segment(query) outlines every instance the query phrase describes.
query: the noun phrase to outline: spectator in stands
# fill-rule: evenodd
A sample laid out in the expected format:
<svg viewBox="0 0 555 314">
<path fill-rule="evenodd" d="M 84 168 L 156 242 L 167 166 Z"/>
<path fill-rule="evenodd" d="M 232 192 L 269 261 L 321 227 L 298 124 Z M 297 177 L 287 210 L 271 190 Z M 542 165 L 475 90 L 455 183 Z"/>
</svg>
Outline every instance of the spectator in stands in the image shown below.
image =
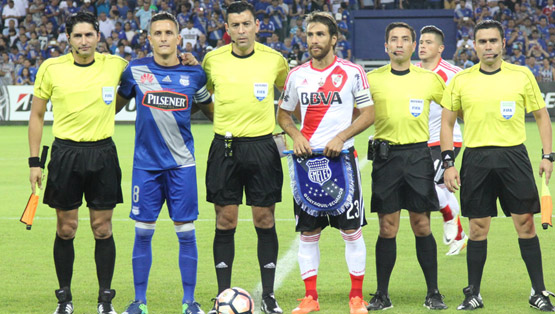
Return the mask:
<svg viewBox="0 0 555 314">
<path fill-rule="evenodd" d="M 112 32 L 115 28 L 115 24 L 110 20 L 107 18 L 107 14 L 105 12 L 101 12 L 98 17 L 99 27 L 100 31 L 104 37 L 110 37 L 112 33 Z"/>
<path fill-rule="evenodd" d="M 4 5 L 2 12 L 2 19 L 4 22 L 4 27 L 9 27 L 10 25 L 10 21 L 13 21 L 13 28 L 17 27 L 18 23 L 18 17 L 19 19 L 18 13 L 15 7 L 14 2 L 13 0 L 8 0 L 7 4 Z"/>
<path fill-rule="evenodd" d="M 45 4 L 41 1 L 43 0 L 33 0 L 32 4 L 30 5 L 28 10 L 28 14 L 32 15 L 32 18 L 35 23 L 35 24 L 39 25 L 41 22 L 41 16 L 44 11 L 45 7 Z"/>
<path fill-rule="evenodd" d="M 13 74 L 15 69 L 15 65 L 13 61 L 9 59 L 9 55 L 7 51 L 3 51 L 2 54 L 2 60 L 0 64 L 0 76 L 4 85 L 12 85 L 14 81 L 14 79 Z"/>
<path fill-rule="evenodd" d="M 180 5 L 180 10 L 176 17 L 181 28 L 185 27 L 187 23 L 187 21 L 191 19 L 191 6 L 190 1 Z"/>
<path fill-rule="evenodd" d="M 19 74 L 16 81 L 16 85 L 33 85 L 34 83 L 34 79 L 30 74 L 29 68 L 25 67 L 23 67 L 20 75 Z"/>
<path fill-rule="evenodd" d="M 220 10 L 214 10 L 212 14 L 207 26 L 209 35 L 208 41 L 211 46 L 216 46 L 218 40 L 222 39 L 225 29 L 225 23 L 222 17 Z"/>
<path fill-rule="evenodd" d="M 198 61 L 202 61 L 207 51 L 206 50 L 209 45 L 207 41 L 206 35 L 202 34 L 200 34 L 197 41 L 196 42 L 193 47 L 193 51 L 198 55 Z"/>
<path fill-rule="evenodd" d="M 536 65 L 536 60 L 533 56 L 529 56 L 526 60 L 526 65 L 530 70 L 536 79 L 537 80 L 539 81 L 540 77 L 540 67 L 537 63 Z"/>
<path fill-rule="evenodd" d="M 273 22 L 275 28 L 275 32 L 278 32 L 280 35 L 280 39 L 283 38 L 283 18 L 286 17 L 286 13 L 284 12 L 283 8 L 279 6 L 279 1 L 277 0 L 271 0 L 271 5 L 266 8 L 266 12 L 269 16 L 270 17 L 270 21 Z"/>
<path fill-rule="evenodd" d="M 351 61 L 352 55 L 352 51 L 351 46 L 349 42 L 343 34 L 339 34 L 338 41 L 336 45 L 336 53 L 337 57 L 350 61 Z"/>
<path fill-rule="evenodd" d="M 542 61 L 542 65 L 540 68 L 540 82 L 551 82 L 554 80 L 555 74 L 555 68 L 552 66 L 549 58 L 544 58 Z"/>
<path fill-rule="evenodd" d="M 467 19 L 465 21 L 472 18 L 473 16 L 472 9 L 467 7 L 466 6 L 466 0 L 460 0 L 459 4 L 461 5 L 454 11 L 454 21 L 458 24 L 463 21 L 464 17 L 465 18 Z"/>
<path fill-rule="evenodd" d="M 466 52 L 462 51 L 460 57 L 460 61 L 457 65 L 464 69 L 471 67 L 475 64 L 470 60 L 467 58 L 469 57 Z"/>
<path fill-rule="evenodd" d="M 265 13 L 262 21 L 259 25 L 259 29 L 258 34 L 259 42 L 264 43 L 266 43 L 268 38 L 272 36 L 272 35 L 276 30 L 275 24 L 270 20 L 270 15 L 266 13 Z"/>
<path fill-rule="evenodd" d="M 304 0 L 293 0 L 290 2 L 292 2 L 289 6 L 288 16 L 289 18 L 289 25 L 293 25 L 295 26 L 291 27 L 290 34 L 295 34 L 295 30 L 294 32 L 293 30 L 294 27 L 298 27 L 298 22 L 296 21 L 300 21 L 301 26 L 303 22 L 302 16 L 303 17 L 305 13 L 305 9 Z"/>
<path fill-rule="evenodd" d="M 135 15 L 139 20 L 139 25 L 140 29 L 145 30 L 147 30 L 151 19 L 153 14 L 157 12 L 150 6 L 150 0 L 144 0 L 143 5 L 135 14 Z"/>
<path fill-rule="evenodd" d="M 127 14 L 126 18 L 123 22 L 125 25 L 125 23 L 129 23 L 131 27 L 131 29 L 135 31 L 139 29 L 138 23 L 136 20 L 134 15 L 132 11 L 131 10 L 127 12 Z"/>
<path fill-rule="evenodd" d="M 117 2 L 115 6 L 112 8 L 118 10 L 120 16 L 125 17 L 127 16 L 127 12 L 131 10 L 130 9 L 126 1 L 122 0 L 117 0 Z"/>
<path fill-rule="evenodd" d="M 191 44 L 191 51 L 198 38 L 198 36 L 202 35 L 202 33 L 198 28 L 194 27 L 194 24 L 193 19 L 189 19 L 189 21 L 187 21 L 186 27 L 181 30 L 180 34 L 182 38 L 182 48 L 186 50 L 186 44 L 189 43 Z"/>
<path fill-rule="evenodd" d="M 521 46 L 517 43 L 515 43 L 512 48 L 513 54 L 510 58 L 510 62 L 517 65 L 522 65 L 522 66 L 526 64 L 526 58 L 522 52 Z"/>
<path fill-rule="evenodd" d="M 539 32 L 540 33 L 540 37 L 544 39 L 548 39 L 549 37 L 549 29 L 555 27 L 551 24 L 548 24 L 548 19 L 547 17 L 542 15 L 539 19 L 536 28 Z"/>
</svg>

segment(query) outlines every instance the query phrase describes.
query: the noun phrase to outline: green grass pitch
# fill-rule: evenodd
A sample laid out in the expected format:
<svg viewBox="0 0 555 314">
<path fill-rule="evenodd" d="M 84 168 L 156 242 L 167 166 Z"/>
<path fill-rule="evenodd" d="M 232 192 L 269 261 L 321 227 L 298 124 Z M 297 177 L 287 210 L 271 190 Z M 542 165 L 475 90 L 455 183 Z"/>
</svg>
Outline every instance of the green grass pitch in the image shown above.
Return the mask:
<svg viewBox="0 0 555 314">
<path fill-rule="evenodd" d="M 21 126 L 0 126 L 0 276 L 3 290 L 0 294 L 0 313 L 50 313 L 54 310 L 56 301 L 54 294 L 57 284 L 52 255 L 52 249 L 55 233 L 55 211 L 41 203 L 31 232 L 18 221 L 29 195 L 27 127 Z M 479 313 L 533 313 L 526 302 L 531 286 L 520 256 L 516 234 L 511 219 L 499 218 L 493 220 L 489 240 L 488 260 L 485 269 L 482 287 L 485 309 Z M 118 291 L 113 305 L 120 313 L 134 296 L 131 262 L 131 257 L 134 235 L 134 223 L 129 219 L 134 129 L 133 125 L 117 125 L 114 139 L 118 148 L 123 177 L 124 202 L 115 209 L 113 227 L 117 250 L 117 258 L 113 286 Z M 176 236 L 167 212 L 163 210 L 153 239 L 153 264 L 149 280 L 148 301 L 150 313 L 176 313 L 180 311 L 182 293 L 177 257 L 178 245 Z M 198 280 L 196 297 L 205 311 L 209 310 L 217 289 L 212 256 L 212 243 L 215 226 L 213 206 L 205 201 L 204 179 L 207 154 L 213 131 L 211 125 L 197 124 L 193 126 L 196 149 L 200 217 L 196 225 L 199 254 Z M 299 275 L 295 247 L 298 236 L 294 231 L 291 191 L 284 159 L 284 175 L 283 201 L 276 206 L 277 229 L 280 245 L 276 296 L 285 313 L 290 313 L 304 294 L 304 286 Z M 426 291 L 424 279 L 415 254 L 414 238 L 404 211 L 398 238 L 398 257 L 391 281 L 390 293 L 394 308 L 387 313 L 423 313 L 428 311 L 422 306 Z M 349 313 L 348 300 L 350 281 L 344 257 L 344 244 L 337 230 L 327 228 L 320 239 L 321 263 L 318 279 L 321 313 L 340 314 Z M 97 284 L 93 254 L 94 242 L 90 229 L 87 209 L 82 206 L 75 244 L 76 255 L 72 288 L 76 313 L 96 313 Z M 256 255 L 256 238 L 249 209 L 242 205 L 236 240 L 236 249 L 232 285 L 241 287 L 253 293 L 258 288 L 260 275 Z M 438 212 L 432 218 L 432 227 L 438 246 L 439 286 L 451 313 L 463 299 L 462 289 L 466 284 L 466 250 L 460 256 L 446 257 L 447 247 L 442 244 L 442 221 Z M 369 211 L 371 191 L 371 163 L 363 161 L 366 157 L 366 140 L 373 128 L 358 136 L 356 142 L 362 167 L 362 177 L 368 224 L 363 230 L 367 248 L 367 270 L 363 291 L 367 300 L 376 287 L 374 249 L 378 231 L 377 217 Z M 555 235 L 554 230 L 541 231 L 539 214 L 535 219 L 543 251 L 544 272 L 547 289 L 555 289 Z M 536 174 L 541 148 L 537 128 L 534 123 L 527 123 L 529 141 L 526 142 Z M 52 142 L 51 128 L 46 126 L 42 143 L 48 145 Z M 463 225 L 467 231 L 468 221 L 463 218 Z"/>
</svg>

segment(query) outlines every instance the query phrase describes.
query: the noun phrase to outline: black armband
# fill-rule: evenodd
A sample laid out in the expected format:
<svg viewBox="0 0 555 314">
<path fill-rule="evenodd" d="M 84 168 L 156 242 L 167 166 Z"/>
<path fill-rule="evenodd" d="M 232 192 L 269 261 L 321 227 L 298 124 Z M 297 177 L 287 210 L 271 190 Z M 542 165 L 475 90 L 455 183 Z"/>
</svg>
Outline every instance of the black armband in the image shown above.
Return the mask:
<svg viewBox="0 0 555 314">
<path fill-rule="evenodd" d="M 41 167 L 41 165 L 39 157 L 29 157 L 28 159 L 28 163 L 30 168 L 37 167 Z"/>
</svg>

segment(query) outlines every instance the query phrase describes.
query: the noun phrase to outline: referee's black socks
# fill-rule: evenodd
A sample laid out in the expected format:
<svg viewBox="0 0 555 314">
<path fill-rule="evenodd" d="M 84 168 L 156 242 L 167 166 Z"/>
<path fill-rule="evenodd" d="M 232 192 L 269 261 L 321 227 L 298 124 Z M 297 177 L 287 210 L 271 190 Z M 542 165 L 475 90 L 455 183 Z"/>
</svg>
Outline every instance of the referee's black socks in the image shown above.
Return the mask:
<svg viewBox="0 0 555 314">
<path fill-rule="evenodd" d="M 274 292 L 273 290 L 279 245 L 275 226 L 266 229 L 255 227 L 257 233 L 258 239 L 257 251 L 261 275 L 261 279 L 263 290 L 263 296 L 266 296 Z"/>
<path fill-rule="evenodd" d="M 480 291 L 480 287 L 483 271 L 487 256 L 487 239 L 480 241 L 474 241 L 469 239 L 467 245 L 467 264 L 468 280 L 468 284 L 474 286 L 474 291 L 477 295 Z"/>
<path fill-rule="evenodd" d="M 383 238 L 378 236 L 375 249 L 376 262 L 377 284 L 377 290 L 387 295 L 390 277 L 396 261 L 396 238 Z"/>
<path fill-rule="evenodd" d="M 110 289 L 114 271 L 116 254 L 116 250 L 113 235 L 108 238 L 104 239 L 95 239 L 96 244 L 95 247 L 95 258 L 97 274 L 99 285 L 100 290 L 106 289 Z"/>
<path fill-rule="evenodd" d="M 543 276 L 542 259 L 540 245 L 537 235 L 532 238 L 528 239 L 524 239 L 520 238 L 518 240 L 522 258 L 526 265 L 529 276 L 531 280 L 532 286 L 536 294 L 546 290 Z"/>
<path fill-rule="evenodd" d="M 55 267 L 57 276 L 59 283 L 61 289 L 65 287 L 70 288 L 73 270 L 74 256 L 74 247 L 73 242 L 74 238 L 66 240 L 62 239 L 58 234 L 56 234 L 53 251 Z"/>
<path fill-rule="evenodd" d="M 216 228 L 213 246 L 214 263 L 216 271 L 218 286 L 218 294 L 230 287 L 231 283 L 232 266 L 234 258 L 234 236 L 236 228 L 228 230 L 222 230 Z"/>
<path fill-rule="evenodd" d="M 438 289 L 437 270 L 437 247 L 435 239 L 431 232 L 428 236 L 420 237 L 415 235 L 416 249 L 416 253 L 418 261 L 421 267 L 424 274 L 427 286 L 428 292 L 429 293 L 433 292 L 434 290 Z"/>
</svg>

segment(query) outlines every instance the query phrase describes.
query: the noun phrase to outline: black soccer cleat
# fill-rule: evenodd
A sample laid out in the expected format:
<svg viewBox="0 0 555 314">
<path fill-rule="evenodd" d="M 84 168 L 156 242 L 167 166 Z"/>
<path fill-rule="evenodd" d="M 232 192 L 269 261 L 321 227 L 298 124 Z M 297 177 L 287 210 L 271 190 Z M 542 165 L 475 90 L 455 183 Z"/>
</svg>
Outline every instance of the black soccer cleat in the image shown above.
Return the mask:
<svg viewBox="0 0 555 314">
<path fill-rule="evenodd" d="M 388 295 L 383 293 L 377 290 L 375 294 L 369 294 L 374 297 L 370 300 L 370 301 L 367 307 L 368 311 L 382 310 L 386 310 L 392 308 L 393 306 L 390 299 Z"/>
<path fill-rule="evenodd" d="M 214 302 L 214 304 L 211 310 L 208 311 L 207 314 L 218 314 L 218 311 L 216 307 L 217 299 L 218 298 L 213 298 L 210 300 Z"/>
<path fill-rule="evenodd" d="M 529 303 L 530 307 L 546 312 L 555 312 L 555 308 L 554 307 L 550 301 L 549 296 L 555 296 L 552 292 L 548 291 L 545 290 L 540 293 L 537 293 L 529 297 Z"/>
<path fill-rule="evenodd" d="M 75 311 L 73 311 L 72 297 L 71 292 L 68 287 L 64 287 L 64 288 L 56 290 L 55 293 L 58 300 L 58 304 L 54 314 L 71 314 Z"/>
<path fill-rule="evenodd" d="M 443 310 L 448 308 L 446 304 L 443 302 L 444 296 L 440 294 L 438 290 L 436 289 L 431 292 L 427 294 L 424 305 L 427 308 L 431 310 Z"/>
<path fill-rule="evenodd" d="M 111 302 L 113 298 L 114 298 L 116 293 L 115 290 L 111 289 L 100 289 L 99 292 L 97 311 L 98 314 L 117 314 Z"/>
<path fill-rule="evenodd" d="M 262 297 L 261 304 L 261 311 L 262 311 L 267 314 L 281 314 L 284 312 L 283 311 L 279 306 L 276 299 L 273 293 L 272 293 Z"/>
<path fill-rule="evenodd" d="M 463 291 L 465 298 L 463 302 L 457 307 L 457 310 L 473 310 L 484 307 L 482 299 L 479 293 L 477 294 L 475 293 L 474 288 L 471 284 L 470 286 L 464 288 Z"/>
</svg>

